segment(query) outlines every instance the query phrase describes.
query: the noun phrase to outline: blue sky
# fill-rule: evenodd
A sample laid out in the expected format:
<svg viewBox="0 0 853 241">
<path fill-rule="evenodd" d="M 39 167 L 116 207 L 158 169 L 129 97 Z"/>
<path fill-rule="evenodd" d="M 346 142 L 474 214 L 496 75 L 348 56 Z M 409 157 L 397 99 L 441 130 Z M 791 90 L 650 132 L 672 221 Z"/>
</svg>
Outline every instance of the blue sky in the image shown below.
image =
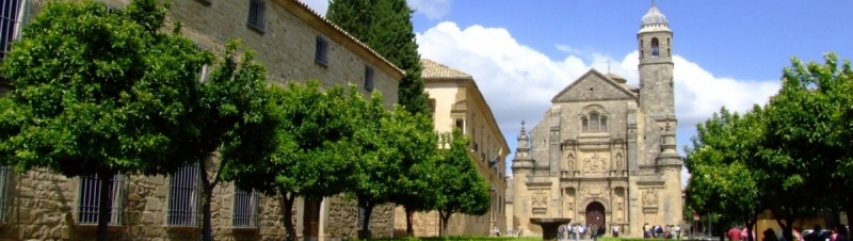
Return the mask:
<svg viewBox="0 0 853 241">
<path fill-rule="evenodd" d="M 606 61 L 612 60 L 611 71 L 626 78 L 637 87 L 636 35 L 642 17 L 652 2 L 645 0 L 604 0 L 598 1 L 554 0 L 506 1 L 482 0 L 407 0 L 416 12 L 413 19 L 421 55 L 470 74 L 475 78 L 492 110 L 510 147 L 514 150 L 521 120 L 527 120 L 528 126 L 541 120 L 555 94 L 591 68 L 607 71 Z M 769 96 L 776 93 L 783 68 L 790 65 L 790 58 L 795 56 L 806 61 L 821 61 L 824 52 L 837 52 L 842 58 L 853 59 L 853 1 L 843 0 L 803 1 L 785 0 L 690 0 L 656 0 L 658 7 L 667 17 L 674 34 L 673 43 L 676 89 L 676 107 L 679 120 L 678 137 L 679 151 L 688 144 L 697 123 L 706 119 L 723 106 L 736 110 L 744 110 L 756 103 L 765 103 Z M 323 14 L 329 3 L 325 0 L 304 0 Z"/>
</svg>

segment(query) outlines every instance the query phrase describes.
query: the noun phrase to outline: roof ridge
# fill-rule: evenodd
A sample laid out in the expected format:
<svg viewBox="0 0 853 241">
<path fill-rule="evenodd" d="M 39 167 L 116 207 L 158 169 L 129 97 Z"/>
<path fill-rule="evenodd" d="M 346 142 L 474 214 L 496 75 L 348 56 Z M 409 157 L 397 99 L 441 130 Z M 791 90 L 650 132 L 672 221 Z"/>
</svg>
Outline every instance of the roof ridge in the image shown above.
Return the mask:
<svg viewBox="0 0 853 241">
<path fill-rule="evenodd" d="M 341 28 L 337 25 L 333 23 L 301 0 L 285 0 L 298 3 L 297 5 L 303 8 L 309 12 L 322 20 L 327 24 L 329 24 L 334 29 L 338 31 L 364 48 L 369 52 L 375 55 L 382 61 L 388 64 L 405 75 L 406 71 L 401 69 L 397 66 L 388 60 L 382 55 L 366 44 L 346 31 Z"/>
<path fill-rule="evenodd" d="M 423 67 L 422 76 L 424 78 L 437 78 L 460 79 L 473 79 L 473 76 L 465 72 L 448 66 L 428 58 L 422 58 L 421 61 Z"/>
</svg>

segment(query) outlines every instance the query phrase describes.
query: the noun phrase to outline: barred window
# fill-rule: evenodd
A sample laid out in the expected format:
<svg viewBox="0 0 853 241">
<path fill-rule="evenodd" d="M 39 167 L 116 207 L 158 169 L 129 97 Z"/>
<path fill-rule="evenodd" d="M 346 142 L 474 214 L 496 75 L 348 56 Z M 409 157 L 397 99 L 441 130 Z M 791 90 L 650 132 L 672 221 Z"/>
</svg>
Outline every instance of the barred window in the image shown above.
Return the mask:
<svg viewBox="0 0 853 241">
<path fill-rule="evenodd" d="M 315 62 L 322 65 L 323 66 L 327 66 L 328 64 L 328 40 L 320 36 L 316 36 L 315 58 Z"/>
<path fill-rule="evenodd" d="M 233 221 L 233 227 L 258 227 L 257 220 L 258 222 L 258 204 L 259 200 L 257 192 L 253 190 L 247 190 L 235 187 L 234 199 L 233 204 L 234 204 Z"/>
<path fill-rule="evenodd" d="M 6 220 L 6 210 L 8 199 L 9 199 L 8 194 L 9 187 L 11 186 L 11 167 L 5 166 L 0 166 L 0 223 L 5 222 Z"/>
<path fill-rule="evenodd" d="M 208 81 L 210 74 L 210 66 L 206 64 L 201 68 L 199 75 L 199 82 L 203 83 L 204 82 Z M 208 51 L 211 50 L 201 45 L 196 44 L 196 50 L 199 51 Z"/>
<path fill-rule="evenodd" d="M 248 25 L 252 28 L 261 32 L 265 32 L 265 20 L 264 16 L 265 14 L 266 4 L 264 0 L 249 0 L 250 7 L 249 5 Z"/>
<path fill-rule="evenodd" d="M 184 166 L 181 170 L 171 175 L 170 182 L 167 224 L 171 226 L 195 226 L 199 225 L 198 208 L 200 205 L 200 183 L 199 168 L 198 164 Z"/>
<path fill-rule="evenodd" d="M 123 175 L 117 174 L 110 178 L 108 186 L 109 196 L 108 203 L 102 204 L 100 202 L 101 187 L 100 180 L 96 175 L 80 177 L 79 188 L 77 214 L 77 224 L 97 224 L 99 220 L 99 208 L 103 205 L 109 206 L 109 217 L 108 224 L 113 225 L 121 225 L 122 198 L 123 194 Z"/>
<path fill-rule="evenodd" d="M 365 66 L 364 87 L 367 91 L 372 91 L 374 88 L 374 68 L 370 66 Z"/>
<path fill-rule="evenodd" d="M 27 6 L 26 0 L 3 0 L 0 4 L 0 60 L 4 59 L 11 46 L 12 41 L 20 37 L 21 23 L 25 18 L 24 14 Z"/>
</svg>

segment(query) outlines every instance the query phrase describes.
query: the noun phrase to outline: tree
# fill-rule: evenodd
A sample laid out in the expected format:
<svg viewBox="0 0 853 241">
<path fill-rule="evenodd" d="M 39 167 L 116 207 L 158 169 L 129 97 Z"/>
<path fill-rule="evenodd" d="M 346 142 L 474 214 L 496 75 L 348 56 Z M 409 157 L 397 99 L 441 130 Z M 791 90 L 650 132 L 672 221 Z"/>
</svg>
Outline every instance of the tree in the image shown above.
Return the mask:
<svg viewBox="0 0 853 241">
<path fill-rule="evenodd" d="M 192 122 L 196 114 L 198 69 L 210 62 L 210 56 L 196 51 L 192 41 L 179 35 L 179 28 L 175 28 L 173 33 L 160 33 L 168 9 L 154 0 L 134 0 L 124 9 L 109 10 L 102 2 L 84 1 L 80 3 L 49 2 L 24 31 L 25 38 L 17 42 L 1 66 L 4 76 L 12 81 L 16 91 L 5 97 L 0 123 L 3 129 L 0 146 L 1 164 L 13 165 L 20 172 L 39 167 L 44 167 L 68 177 L 83 176 L 96 176 L 100 181 L 100 190 L 108 190 L 112 176 L 119 173 L 165 174 L 177 170 L 193 158 L 183 152 L 197 134 Z M 99 199 L 98 240 L 105 240 L 110 214 L 110 192 L 101 191 Z"/>
<path fill-rule="evenodd" d="M 443 158 L 439 161 L 437 174 L 439 182 L 434 187 L 439 191 L 437 206 L 442 223 L 441 234 L 442 236 L 447 234 L 447 226 L 453 213 L 459 213 L 471 215 L 481 215 L 486 214 L 490 206 L 490 190 L 489 183 L 478 173 L 470 156 L 468 149 L 470 145 L 470 141 L 458 128 L 454 128 L 452 133 L 443 135 L 443 146 L 449 146 L 449 149 L 444 149 Z"/>
<path fill-rule="evenodd" d="M 412 115 L 404 109 L 397 107 L 392 117 L 393 121 L 388 129 L 397 131 L 393 139 L 388 139 L 397 147 L 396 158 L 400 158 L 405 167 L 402 170 L 405 175 L 398 180 L 396 190 L 391 199 L 396 204 L 405 208 L 407 226 L 406 231 L 409 236 L 414 236 L 413 223 L 414 213 L 418 211 L 430 211 L 435 210 L 439 194 L 434 187 L 438 185 L 438 177 L 436 167 L 439 158 L 438 143 L 438 135 L 433 129 L 432 117 L 418 113 Z"/>
<path fill-rule="evenodd" d="M 767 151 L 753 164 L 755 170 L 763 170 L 769 175 L 766 177 L 779 183 L 776 188 L 768 187 L 767 192 L 773 192 L 778 198 L 791 193 L 811 197 L 824 196 L 832 191 L 832 173 L 836 166 L 837 154 L 832 152 L 839 150 L 826 144 L 826 138 L 833 135 L 833 116 L 837 103 L 827 100 L 827 82 L 834 78 L 826 72 L 819 71 L 821 67 L 813 63 L 808 67 L 795 58 L 791 67 L 785 69 L 782 79 L 782 87 L 777 95 L 771 98 L 763 116 L 767 130 L 763 144 Z M 797 217 L 805 213 L 827 211 L 825 207 L 831 207 L 834 200 L 818 198 L 799 198 L 795 199 L 775 198 L 771 206 L 779 224 L 784 230 L 784 236 L 790 240 L 791 236 L 791 226 Z"/>
<path fill-rule="evenodd" d="M 431 116 L 431 109 L 429 105 L 429 98 L 424 89 L 424 84 L 421 77 L 422 67 L 411 19 L 413 11 L 408 7 L 406 0 L 332 0 L 325 17 L 369 46 L 392 63 L 405 71 L 405 75 L 400 82 L 398 93 L 399 103 L 407 110 L 412 113 L 420 113 Z"/>
<path fill-rule="evenodd" d="M 341 86 L 333 86 L 321 91 L 320 82 L 311 80 L 304 84 L 291 82 L 285 87 L 271 86 L 271 107 L 278 124 L 274 128 L 265 131 L 276 134 L 274 142 L 275 150 L 269 157 L 252 160 L 228 167 L 222 176 L 226 180 L 233 180 L 240 188 L 252 188 L 268 195 L 281 197 L 283 204 L 283 222 L 290 238 L 295 238 L 295 228 L 292 222 L 292 207 L 297 196 L 315 201 L 344 192 L 354 181 L 355 164 L 351 156 L 354 152 L 347 141 L 354 136 L 356 126 L 353 120 L 357 114 L 350 108 L 352 99 L 359 94 L 355 85 L 350 85 L 348 95 Z"/>
<path fill-rule="evenodd" d="M 719 113 L 715 113 L 711 119 L 697 125 L 697 135 L 692 138 L 693 147 L 684 148 L 687 155 L 685 164 L 691 174 L 687 192 L 689 205 L 698 208 L 704 212 L 712 212 L 725 214 L 729 222 L 745 223 L 750 229 L 754 229 L 758 214 L 764 210 L 763 193 L 759 187 L 769 180 L 760 179 L 761 173 L 750 169 L 747 163 L 752 162 L 756 157 L 763 131 L 761 124 L 755 116 L 761 109 L 757 107 L 742 116 L 736 113 L 731 113 L 724 106 Z M 752 231 L 748 238 L 752 240 Z"/>
<path fill-rule="evenodd" d="M 232 40 L 226 44 L 224 59 L 212 73 L 208 81 L 199 83 L 200 97 L 199 113 L 195 117 L 196 129 L 200 131 L 191 148 L 196 155 L 202 186 L 202 238 L 206 241 L 213 241 L 211 222 L 211 201 L 213 189 L 223 180 L 221 176 L 225 169 L 257 160 L 267 159 L 277 147 L 274 141 L 276 137 L 275 133 L 268 131 L 278 126 L 278 119 L 274 116 L 269 105 L 270 97 L 265 83 L 266 67 L 254 61 L 255 51 L 248 49 L 243 53 L 241 61 L 237 61 L 237 51 L 241 44 L 239 40 Z M 218 150 L 219 154 L 218 164 L 214 164 L 213 158 Z M 207 170 L 213 170 L 215 174 L 211 177 Z"/>
</svg>

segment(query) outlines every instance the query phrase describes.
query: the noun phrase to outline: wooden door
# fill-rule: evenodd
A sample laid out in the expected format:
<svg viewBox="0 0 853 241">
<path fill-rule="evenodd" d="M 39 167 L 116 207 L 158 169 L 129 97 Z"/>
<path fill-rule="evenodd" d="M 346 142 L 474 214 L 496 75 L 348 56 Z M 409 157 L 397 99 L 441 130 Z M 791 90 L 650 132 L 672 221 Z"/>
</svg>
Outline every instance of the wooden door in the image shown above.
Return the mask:
<svg viewBox="0 0 853 241">
<path fill-rule="evenodd" d="M 596 227 L 600 227 L 606 224 L 605 215 L 605 211 L 604 207 L 601 203 L 597 202 L 592 202 L 587 206 L 586 211 L 586 221 L 587 227 L 595 226 Z"/>
</svg>

